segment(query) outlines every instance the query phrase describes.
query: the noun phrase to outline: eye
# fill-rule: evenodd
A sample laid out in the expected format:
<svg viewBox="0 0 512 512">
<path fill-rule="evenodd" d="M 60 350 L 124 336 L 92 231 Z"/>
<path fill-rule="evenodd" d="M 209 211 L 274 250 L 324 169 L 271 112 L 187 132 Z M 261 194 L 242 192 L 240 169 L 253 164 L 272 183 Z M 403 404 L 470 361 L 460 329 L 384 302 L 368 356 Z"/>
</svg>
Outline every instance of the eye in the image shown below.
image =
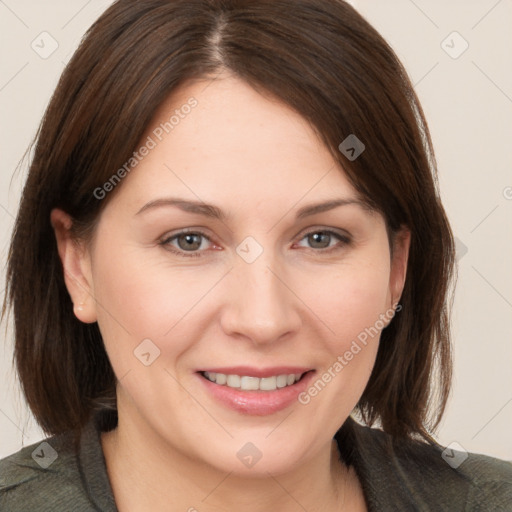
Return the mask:
<svg viewBox="0 0 512 512">
<path fill-rule="evenodd" d="M 187 257 L 197 257 L 201 255 L 200 251 L 206 250 L 207 242 L 211 242 L 209 238 L 204 233 L 196 231 L 185 231 L 166 237 L 159 243 L 168 250 L 176 254 Z"/>
<path fill-rule="evenodd" d="M 210 238 L 205 234 L 199 231 L 183 231 L 163 238 L 159 244 L 169 251 L 180 256 L 187 257 L 200 257 L 204 251 L 208 249 L 208 244 L 212 244 Z M 351 240 L 349 236 L 330 230 L 318 229 L 307 233 L 302 237 L 297 245 L 311 249 L 319 249 L 314 252 L 329 252 L 341 249 L 344 246 L 350 244 Z"/>
<path fill-rule="evenodd" d="M 329 249 L 329 253 L 331 248 L 335 250 L 350 243 L 350 238 L 346 235 L 341 234 L 330 230 L 315 230 L 305 234 L 298 245 L 304 247 L 300 242 L 304 241 L 307 243 L 306 247 L 323 250 Z M 316 252 L 322 252 L 321 250 Z"/>
</svg>

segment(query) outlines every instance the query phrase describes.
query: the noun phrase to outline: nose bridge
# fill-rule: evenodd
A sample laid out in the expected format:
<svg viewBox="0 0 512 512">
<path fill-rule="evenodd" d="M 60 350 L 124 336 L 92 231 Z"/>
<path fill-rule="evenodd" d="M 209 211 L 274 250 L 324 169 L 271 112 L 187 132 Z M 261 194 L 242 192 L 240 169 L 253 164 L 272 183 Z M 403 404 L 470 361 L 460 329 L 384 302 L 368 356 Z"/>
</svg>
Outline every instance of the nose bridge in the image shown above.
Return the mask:
<svg viewBox="0 0 512 512">
<path fill-rule="evenodd" d="M 222 318 L 223 328 L 230 334 L 239 334 L 251 339 L 256 343 L 271 343 L 287 333 L 297 329 L 300 322 L 299 316 L 295 306 L 294 296 L 282 281 L 286 282 L 282 267 L 277 260 L 276 256 L 269 250 L 264 250 L 254 259 L 245 259 L 244 254 L 236 258 L 235 265 L 231 276 L 229 305 Z M 238 249 L 248 248 L 241 243 Z M 256 249 L 249 245 L 249 251 Z"/>
</svg>

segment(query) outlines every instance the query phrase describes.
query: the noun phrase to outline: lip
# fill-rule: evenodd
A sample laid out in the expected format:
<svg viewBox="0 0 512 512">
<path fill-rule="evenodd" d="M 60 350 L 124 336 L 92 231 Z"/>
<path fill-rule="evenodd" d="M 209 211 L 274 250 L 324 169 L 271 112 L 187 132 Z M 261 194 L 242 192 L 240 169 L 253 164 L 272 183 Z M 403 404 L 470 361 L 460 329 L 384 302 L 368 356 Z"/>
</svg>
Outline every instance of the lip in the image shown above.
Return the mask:
<svg viewBox="0 0 512 512">
<path fill-rule="evenodd" d="M 312 368 L 287 366 L 276 366 L 262 369 L 248 366 L 237 366 L 235 367 L 204 368 L 196 370 L 199 372 L 209 372 L 220 373 L 230 375 L 248 376 L 261 378 L 287 374 L 295 374 L 299 373 L 302 374 L 313 369 Z"/>
<path fill-rule="evenodd" d="M 207 394 L 223 406 L 242 414 L 256 416 L 267 416 L 285 409 L 294 403 L 298 403 L 298 395 L 306 389 L 316 372 L 312 369 L 293 367 L 276 367 L 258 370 L 250 367 L 233 367 L 229 368 L 222 368 L 202 370 L 196 373 L 197 377 L 205 388 Z M 265 377 L 283 374 L 300 373 L 306 373 L 300 380 L 293 385 L 271 391 L 243 391 L 223 385 L 213 383 L 202 375 L 202 371 L 259 377 Z"/>
</svg>

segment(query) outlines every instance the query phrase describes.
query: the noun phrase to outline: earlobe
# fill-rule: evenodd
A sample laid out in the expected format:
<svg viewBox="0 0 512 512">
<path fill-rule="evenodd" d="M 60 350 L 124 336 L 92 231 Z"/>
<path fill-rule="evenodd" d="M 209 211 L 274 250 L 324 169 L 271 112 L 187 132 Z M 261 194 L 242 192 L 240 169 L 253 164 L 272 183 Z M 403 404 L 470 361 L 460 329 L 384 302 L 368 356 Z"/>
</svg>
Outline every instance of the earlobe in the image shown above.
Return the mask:
<svg viewBox="0 0 512 512">
<path fill-rule="evenodd" d="M 94 299 L 90 260 L 89 254 L 82 243 L 80 243 L 72 236 L 71 229 L 73 220 L 70 215 L 60 209 L 56 208 L 51 211 L 50 219 L 55 234 L 59 257 L 62 265 L 66 287 L 73 303 L 75 316 L 81 321 L 85 323 L 92 323 L 97 320 L 96 313 L 96 302 Z"/>
</svg>

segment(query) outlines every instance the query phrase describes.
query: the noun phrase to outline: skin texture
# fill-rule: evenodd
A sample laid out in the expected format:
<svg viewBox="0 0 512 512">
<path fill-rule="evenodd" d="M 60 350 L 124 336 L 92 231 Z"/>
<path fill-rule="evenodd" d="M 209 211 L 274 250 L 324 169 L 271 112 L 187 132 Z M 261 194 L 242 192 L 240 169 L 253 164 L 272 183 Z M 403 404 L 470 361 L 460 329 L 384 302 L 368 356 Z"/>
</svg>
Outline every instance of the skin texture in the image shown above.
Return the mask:
<svg viewBox="0 0 512 512">
<path fill-rule="evenodd" d="M 338 198 L 358 199 L 355 190 L 305 120 L 281 102 L 260 95 L 247 84 L 229 75 L 214 80 L 186 83 L 163 103 L 143 140 L 192 96 L 199 104 L 166 135 L 123 181 L 103 211 L 90 244 L 76 243 L 68 233 L 72 221 L 63 210 L 53 210 L 51 218 L 76 316 L 83 322 L 98 322 L 118 383 L 119 428 L 101 437 L 108 469 L 119 510 L 229 510 L 234 502 L 239 510 L 334 510 L 342 504 L 347 510 L 366 510 L 357 475 L 339 462 L 332 438 L 356 405 L 372 372 L 379 341 L 376 335 L 307 406 L 297 402 L 277 413 L 260 416 L 248 415 L 228 409 L 210 396 L 197 372 L 199 368 L 245 365 L 261 368 L 282 365 L 312 367 L 320 377 L 344 353 L 361 331 L 371 326 L 398 301 L 404 284 L 409 240 L 406 230 L 397 239 L 392 260 L 383 216 L 353 203 L 297 220 L 296 212 L 305 205 Z M 148 202 L 171 196 L 217 205 L 227 216 L 221 221 L 167 206 L 137 212 Z M 208 238 L 199 238 L 199 257 L 186 257 L 187 240 L 161 242 L 185 229 L 203 232 Z M 254 238 L 264 251 L 253 263 L 247 263 L 235 250 L 247 236 Z M 133 354 L 138 345 L 148 337 L 161 352 L 151 365 L 145 366 Z M 242 464 L 236 453 L 250 441 L 263 456 L 251 469 Z M 351 238 L 348 243 L 341 242 L 333 235 L 317 245 L 309 234 L 330 230 Z"/>
</svg>

